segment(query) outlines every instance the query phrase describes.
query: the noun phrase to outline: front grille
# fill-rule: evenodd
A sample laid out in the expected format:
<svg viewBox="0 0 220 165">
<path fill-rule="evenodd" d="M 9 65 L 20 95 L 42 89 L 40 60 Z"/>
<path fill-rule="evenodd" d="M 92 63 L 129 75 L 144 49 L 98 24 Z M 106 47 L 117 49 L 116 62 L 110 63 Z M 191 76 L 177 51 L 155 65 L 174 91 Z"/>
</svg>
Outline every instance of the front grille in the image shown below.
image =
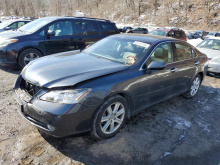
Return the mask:
<svg viewBox="0 0 220 165">
<path fill-rule="evenodd" d="M 20 87 L 25 90 L 26 90 L 26 92 L 30 94 L 32 96 L 34 96 L 41 88 L 35 85 L 34 85 L 23 79 L 21 81 L 21 86 Z"/>
</svg>

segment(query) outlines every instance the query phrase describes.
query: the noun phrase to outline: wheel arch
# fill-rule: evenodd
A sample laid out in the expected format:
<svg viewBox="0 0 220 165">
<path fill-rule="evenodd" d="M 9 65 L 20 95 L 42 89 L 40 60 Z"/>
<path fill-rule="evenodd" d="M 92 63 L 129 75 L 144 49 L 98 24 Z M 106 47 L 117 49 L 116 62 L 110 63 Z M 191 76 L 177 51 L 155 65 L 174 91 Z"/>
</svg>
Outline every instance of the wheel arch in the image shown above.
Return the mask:
<svg viewBox="0 0 220 165">
<path fill-rule="evenodd" d="M 38 48 L 31 46 L 27 46 L 29 47 L 25 47 L 21 49 L 20 49 L 17 55 L 17 63 L 19 58 L 19 57 L 22 52 L 28 49 L 35 49 L 39 51 L 39 53 L 40 51 L 42 55 L 45 56 L 45 55 L 42 50 L 41 50 Z"/>
</svg>

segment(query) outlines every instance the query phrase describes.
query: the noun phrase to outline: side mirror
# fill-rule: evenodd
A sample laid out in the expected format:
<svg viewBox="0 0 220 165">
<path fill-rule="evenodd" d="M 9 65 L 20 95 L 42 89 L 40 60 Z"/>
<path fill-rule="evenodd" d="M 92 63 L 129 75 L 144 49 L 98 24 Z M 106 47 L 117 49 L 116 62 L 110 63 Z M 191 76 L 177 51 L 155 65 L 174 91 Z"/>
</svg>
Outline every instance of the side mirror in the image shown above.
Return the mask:
<svg viewBox="0 0 220 165">
<path fill-rule="evenodd" d="M 55 36 L 55 31 L 52 30 L 48 30 L 47 35 L 48 36 Z"/>
<path fill-rule="evenodd" d="M 11 30 L 11 28 L 10 27 L 6 27 L 5 30 Z"/>
<path fill-rule="evenodd" d="M 158 61 L 153 61 L 149 64 L 148 69 L 153 70 L 160 70 L 164 69 L 166 64 L 164 62 Z"/>
</svg>

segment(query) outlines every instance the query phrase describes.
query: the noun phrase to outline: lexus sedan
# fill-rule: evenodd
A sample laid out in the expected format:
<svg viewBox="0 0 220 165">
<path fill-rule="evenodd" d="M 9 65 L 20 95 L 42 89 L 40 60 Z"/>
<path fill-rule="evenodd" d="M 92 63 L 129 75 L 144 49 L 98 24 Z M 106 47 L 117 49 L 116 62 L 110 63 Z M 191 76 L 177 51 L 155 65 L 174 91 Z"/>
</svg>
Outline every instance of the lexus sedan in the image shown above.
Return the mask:
<svg viewBox="0 0 220 165">
<path fill-rule="evenodd" d="M 103 139 L 112 137 L 119 132 L 127 119 L 154 104 L 175 96 L 182 95 L 188 98 L 193 98 L 197 93 L 204 76 L 204 65 L 207 60 L 206 55 L 202 53 L 192 46 L 183 41 L 170 38 L 140 34 L 120 34 L 105 38 L 97 42 L 83 51 L 72 51 L 44 57 L 31 62 L 23 69 L 15 84 L 14 91 L 14 96 L 20 106 L 19 113 L 28 121 L 39 129 L 53 136 L 60 137 L 87 131 L 91 131 L 92 135 L 98 138 Z"/>
</svg>

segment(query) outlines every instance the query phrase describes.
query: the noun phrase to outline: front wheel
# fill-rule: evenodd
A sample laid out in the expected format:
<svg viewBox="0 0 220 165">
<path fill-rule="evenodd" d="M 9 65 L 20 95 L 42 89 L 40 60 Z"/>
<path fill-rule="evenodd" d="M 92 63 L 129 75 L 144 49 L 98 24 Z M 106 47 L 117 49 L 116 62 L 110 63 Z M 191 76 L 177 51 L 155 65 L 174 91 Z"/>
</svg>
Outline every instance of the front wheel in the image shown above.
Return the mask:
<svg viewBox="0 0 220 165">
<path fill-rule="evenodd" d="M 197 75 L 193 80 L 191 84 L 190 88 L 187 92 L 183 94 L 184 97 L 189 98 L 194 98 L 198 91 L 201 84 L 201 76 L 199 75 Z"/>
<path fill-rule="evenodd" d="M 18 59 L 19 65 L 23 68 L 30 62 L 38 58 L 43 56 L 41 52 L 35 49 L 31 48 L 27 49 L 21 52 Z"/>
<path fill-rule="evenodd" d="M 128 107 L 127 101 L 122 96 L 116 95 L 112 97 L 111 97 L 102 104 L 102 105 L 96 114 L 93 122 L 92 133 L 96 138 L 101 139 L 105 139 L 110 138 L 116 135 L 123 126 L 125 122 L 127 117 Z"/>
</svg>

